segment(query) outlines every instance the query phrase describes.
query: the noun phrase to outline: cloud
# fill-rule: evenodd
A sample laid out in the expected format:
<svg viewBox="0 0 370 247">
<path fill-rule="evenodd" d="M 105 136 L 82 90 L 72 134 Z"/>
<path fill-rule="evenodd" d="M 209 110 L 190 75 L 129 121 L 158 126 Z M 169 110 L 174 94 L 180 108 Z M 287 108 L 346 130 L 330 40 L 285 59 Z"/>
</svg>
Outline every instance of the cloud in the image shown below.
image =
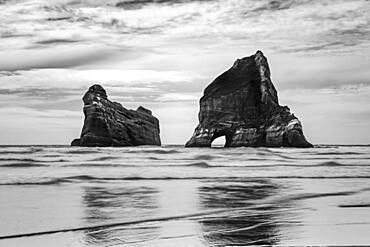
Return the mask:
<svg viewBox="0 0 370 247">
<path fill-rule="evenodd" d="M 42 40 L 63 39 L 77 36 L 82 40 L 88 40 L 93 42 L 118 45 L 123 41 L 127 44 L 132 45 L 136 44 L 149 45 L 154 42 L 161 42 L 174 38 L 195 38 L 210 41 L 220 38 L 234 40 L 243 39 L 249 43 L 264 42 L 268 49 L 276 46 L 283 51 L 292 46 L 313 47 L 317 50 L 334 49 L 348 49 L 348 44 L 359 43 L 365 43 L 369 41 L 369 25 L 370 21 L 367 14 L 368 4 L 362 0 L 332 0 L 314 1 L 310 0 L 298 1 L 254 1 L 250 0 L 206 1 L 193 1 L 187 0 L 171 1 L 165 0 L 157 1 L 153 0 L 135 1 L 78 1 L 45 1 L 39 0 L 29 4 L 21 1 L 12 6 L 6 5 L 6 14 L 1 20 L 4 25 L 4 29 L 10 30 L 15 35 L 35 34 L 36 29 L 38 37 Z M 324 44 L 332 44 L 340 39 L 344 42 L 329 47 Z M 25 12 L 33 13 L 26 16 Z M 149 34 L 154 34 L 147 40 Z M 63 32 L 63 37 L 58 37 Z"/>
<path fill-rule="evenodd" d="M 327 43 L 321 44 L 311 45 L 305 46 L 301 46 L 290 48 L 284 48 L 280 49 L 281 52 L 288 53 L 292 53 L 305 52 L 303 53 L 318 51 L 330 49 L 335 49 L 346 46 L 351 46 L 355 45 L 352 43 L 348 43 L 341 41 L 336 41 L 334 42 Z"/>
<path fill-rule="evenodd" d="M 80 40 L 74 39 L 76 40 L 70 39 L 50 39 L 46 40 L 38 41 L 37 44 L 46 45 L 65 44 L 74 43 L 80 42 Z"/>
<path fill-rule="evenodd" d="M 0 70 L 9 71 L 24 70 L 40 68 L 68 68 L 91 64 L 97 63 L 105 60 L 112 59 L 116 56 L 117 52 L 106 47 L 92 46 L 75 46 L 71 47 L 58 47 L 58 49 L 50 48 L 26 50 L 16 50 L 0 51 Z"/>
<path fill-rule="evenodd" d="M 103 3 L 95 0 L 79 1 L 60 0 L 56 1 L 35 0 L 31 2 L 21 1 L 0 6 L 0 10 L 3 14 L 0 18 L 0 36 L 7 37 L 0 45 L 0 70 L 10 70 L 40 68 L 67 68 L 100 64 L 114 65 L 116 61 L 132 60 L 155 53 L 159 56 L 172 55 L 171 60 L 183 55 L 183 48 L 192 52 L 197 49 L 204 54 L 208 52 L 217 52 L 222 53 L 225 47 L 236 47 L 241 50 L 262 50 L 280 54 L 311 54 L 332 55 L 337 53 L 362 55 L 370 51 L 370 19 L 367 14 L 368 4 L 361 0 L 286 1 L 255 1 L 249 0 L 205 1 L 193 1 L 189 0 L 169 1 L 165 0 L 125 1 L 110 0 Z M 115 7 L 118 5 L 137 5 L 140 7 L 128 10 Z M 162 66 L 173 66 L 169 63 Z M 248 55 L 244 53 L 237 56 Z"/>
<path fill-rule="evenodd" d="M 145 7 L 152 4 L 153 5 L 167 5 L 182 4 L 192 2 L 198 2 L 213 1 L 211 0 L 124 0 L 116 3 L 115 6 L 121 8 L 129 10 L 138 9 Z"/>
<path fill-rule="evenodd" d="M 66 17 L 60 16 L 62 17 L 51 17 L 44 19 L 47 21 L 60 21 L 69 20 L 73 17 L 68 16 L 64 16 Z"/>
<path fill-rule="evenodd" d="M 68 117 L 78 118 L 81 116 L 80 112 L 76 111 L 64 110 L 51 110 L 39 111 L 32 108 L 24 107 L 10 107 L 6 108 L 0 108 L 0 114 L 3 115 L 9 115 L 7 116 L 16 115 L 21 115 L 25 117 L 32 117 L 53 118 L 70 118 Z"/>
<path fill-rule="evenodd" d="M 76 90 L 61 88 L 41 88 L 33 87 L 29 88 L 25 87 L 27 88 L 17 89 L 0 89 L 0 95 L 18 95 L 24 97 L 35 98 L 39 98 L 43 99 L 47 98 L 51 98 L 54 100 L 56 100 L 60 98 L 64 98 L 69 95 L 73 94 L 77 91 Z"/>
</svg>

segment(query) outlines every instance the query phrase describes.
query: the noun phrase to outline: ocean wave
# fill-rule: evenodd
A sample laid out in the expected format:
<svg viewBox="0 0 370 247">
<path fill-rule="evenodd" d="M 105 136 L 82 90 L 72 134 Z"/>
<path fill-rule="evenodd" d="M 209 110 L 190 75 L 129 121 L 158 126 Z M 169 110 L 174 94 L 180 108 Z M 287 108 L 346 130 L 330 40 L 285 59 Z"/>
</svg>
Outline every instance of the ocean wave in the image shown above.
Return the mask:
<svg viewBox="0 0 370 247">
<path fill-rule="evenodd" d="M 359 208 L 366 207 L 370 207 L 370 203 L 361 203 L 359 204 L 348 204 L 338 205 L 338 207 L 345 208 Z"/>
<path fill-rule="evenodd" d="M 0 183 L 0 186 L 16 186 L 33 185 L 56 185 L 62 182 L 64 182 L 58 179 L 47 179 L 49 180 L 33 181 L 28 181 L 10 182 Z"/>
<path fill-rule="evenodd" d="M 197 163 L 192 163 L 184 165 L 184 166 L 191 167 L 197 167 L 206 168 L 213 167 L 211 166 L 206 162 L 195 162 Z"/>
<path fill-rule="evenodd" d="M 41 164 L 31 163 L 9 163 L 11 164 L 6 164 L 0 165 L 0 167 L 4 167 L 19 168 L 38 167 L 46 167 L 50 165 Z"/>
<path fill-rule="evenodd" d="M 190 163 L 178 164 L 173 163 L 169 164 L 148 163 L 146 164 L 142 162 L 137 164 L 129 163 L 131 164 L 119 163 L 90 163 L 68 164 L 62 166 L 67 167 L 110 167 L 129 168 L 138 167 L 136 168 L 157 167 L 165 167 L 182 168 L 186 167 L 207 168 L 237 168 L 242 169 L 265 168 L 270 168 L 289 167 L 300 168 L 331 167 L 369 167 L 370 164 L 348 164 L 331 161 L 314 164 L 288 164 L 284 163 L 276 164 L 254 164 L 250 165 L 245 163 L 247 161 L 256 161 L 253 159 L 249 159 L 251 160 L 246 160 L 238 164 L 228 164 L 224 165 L 214 164 L 210 164 L 204 161 Z M 164 159 L 158 159 L 153 157 L 149 157 L 148 159 L 155 160 L 159 161 Z M 97 159 L 89 161 L 99 161 Z M 105 159 L 100 160 L 105 162 Z M 185 159 L 181 161 L 186 161 Z"/>
<path fill-rule="evenodd" d="M 58 162 L 68 162 L 68 161 L 64 159 L 52 160 L 39 160 L 28 158 L 0 158 L 0 163 L 1 161 L 5 161 L 26 162 L 43 163 L 47 163 L 51 162 L 49 163 Z"/>
<path fill-rule="evenodd" d="M 120 157 L 110 156 L 103 156 L 105 157 L 100 157 L 89 160 L 92 161 L 101 161 L 114 160 L 119 158 Z"/>
<path fill-rule="evenodd" d="M 98 163 L 80 163 L 78 164 L 68 164 L 61 166 L 64 167 L 138 167 L 135 165 L 128 165 L 116 164 Z"/>
<path fill-rule="evenodd" d="M 194 162 L 196 163 L 192 163 L 180 164 L 181 165 L 175 164 L 146 164 L 141 164 L 143 163 L 137 164 L 127 164 L 97 163 L 88 163 L 74 164 L 62 165 L 65 167 L 112 167 L 129 168 L 136 167 L 136 168 L 157 167 L 180 167 L 178 168 L 185 167 L 197 167 L 204 168 L 221 167 L 225 167 L 223 166 L 212 166 L 210 165 L 206 162 Z"/>
<path fill-rule="evenodd" d="M 0 151 L 0 155 L 16 154 L 31 154 L 36 152 L 32 151 L 22 150 L 24 151 Z"/>
<path fill-rule="evenodd" d="M 156 157 L 148 157 L 148 159 L 153 160 L 165 160 L 157 157 Z"/>
<path fill-rule="evenodd" d="M 180 151 L 173 149 L 168 150 L 162 149 L 157 149 L 151 150 L 142 149 L 138 150 L 130 150 L 125 152 L 128 153 L 141 153 L 146 154 L 144 153 L 159 154 L 174 154 L 181 153 Z"/>
<path fill-rule="evenodd" d="M 370 164 L 347 164 L 331 161 L 326 161 L 328 162 L 324 162 L 316 164 L 279 164 L 265 165 L 267 164 L 259 165 L 243 165 L 245 164 L 239 165 L 211 165 L 207 164 L 205 167 L 205 165 L 201 165 L 202 167 L 213 168 L 218 168 L 223 167 L 228 168 L 226 167 L 234 168 L 232 167 L 239 168 L 254 168 L 275 167 L 300 167 L 304 168 L 309 167 L 357 167 L 365 167 L 370 166 Z M 191 166 L 194 164 L 196 165 L 193 166 L 197 166 L 198 163 L 194 163 L 192 164 L 188 164 L 184 165 L 183 166 Z M 259 161 L 261 160 L 249 159 L 242 162 L 249 161 Z M 273 160 L 268 160 L 271 161 L 275 161 Z M 178 165 L 176 165 L 179 166 L 183 165 Z M 199 162 L 202 163 L 204 162 Z"/>
<path fill-rule="evenodd" d="M 214 181 L 212 180 L 228 181 L 249 182 L 264 179 L 369 179 L 370 176 L 331 176 L 264 176 L 242 177 L 232 176 L 234 177 L 211 177 L 203 176 L 195 177 L 197 176 L 185 177 L 143 177 L 139 176 L 117 177 L 96 177 L 88 175 L 79 175 L 77 176 L 73 176 L 57 178 L 49 179 L 41 179 L 38 181 L 22 181 L 8 182 L 0 183 L 0 186 L 19 185 L 54 185 L 62 183 L 70 183 L 91 181 L 96 182 L 122 181 L 159 180 L 207 180 Z"/>
<path fill-rule="evenodd" d="M 98 153 L 98 151 L 97 150 L 85 149 L 79 149 L 75 150 L 69 150 L 64 153 L 71 154 L 87 154 Z"/>
<path fill-rule="evenodd" d="M 304 168 L 309 167 L 363 167 L 370 166 L 370 164 L 349 164 L 341 163 L 333 161 L 328 161 L 324 162 L 315 164 L 282 164 L 264 165 L 260 165 L 244 166 L 245 167 L 300 167 Z M 242 167 L 242 166 L 238 166 L 238 167 Z"/>
<path fill-rule="evenodd" d="M 52 158 L 55 157 L 60 157 L 63 155 L 57 154 L 46 154 L 41 157 L 44 157 Z"/>
<path fill-rule="evenodd" d="M 21 147 L 17 147 L 17 149 L 22 148 L 24 148 L 24 150 L 0 150 L 0 155 L 13 154 L 31 154 L 43 151 L 44 149 L 40 147 L 41 148 L 31 147 L 27 147 L 27 148 L 20 146 Z M 7 146 L 3 146 L 1 147 L 7 148 Z M 14 146 L 10 146 L 8 147 L 12 147 Z"/>
<path fill-rule="evenodd" d="M 80 175 L 76 176 L 70 176 L 66 177 L 56 178 L 47 179 L 43 178 L 38 181 L 20 181 L 16 182 L 0 183 L 0 185 L 55 185 L 67 182 L 80 181 L 99 180 L 105 180 L 108 178 L 97 178 L 92 176 L 86 175 Z"/>
<path fill-rule="evenodd" d="M 316 152 L 313 154 L 322 155 L 361 155 L 361 153 L 355 152 Z"/>
<path fill-rule="evenodd" d="M 198 155 L 194 157 L 191 159 L 198 160 L 212 160 L 218 157 L 211 155 Z"/>
<path fill-rule="evenodd" d="M 333 167 L 340 166 L 344 166 L 345 164 L 340 163 L 332 161 L 327 161 L 329 162 L 325 162 L 315 165 L 316 166 L 322 166 Z"/>
<path fill-rule="evenodd" d="M 359 166 L 370 166 L 370 164 L 357 165 L 355 164 L 344 164 L 332 161 L 327 161 L 329 162 L 325 162 L 316 164 L 279 164 L 265 165 L 267 164 L 259 165 L 247 165 L 243 164 L 239 165 L 209 165 L 209 164 L 205 162 L 194 163 L 190 164 L 180 165 L 175 165 L 178 166 L 199 166 L 196 164 L 201 164 L 199 167 L 214 168 L 219 168 L 223 167 L 228 168 L 228 167 L 233 168 L 254 168 L 275 167 L 300 167 L 304 168 L 309 167 L 334 167 L 338 166 L 343 167 L 348 166 L 352 167 Z M 249 159 L 242 162 L 249 161 L 261 161 L 259 160 L 253 159 Z M 275 161 L 273 160 L 268 160 L 271 161 Z M 202 164 L 206 163 L 207 165 Z"/>
<path fill-rule="evenodd" d="M 370 178 L 370 175 L 358 175 L 354 176 L 273 176 L 259 177 L 259 178 L 279 179 L 365 179 Z M 258 178 L 258 177 L 254 177 L 254 178 Z"/>
</svg>

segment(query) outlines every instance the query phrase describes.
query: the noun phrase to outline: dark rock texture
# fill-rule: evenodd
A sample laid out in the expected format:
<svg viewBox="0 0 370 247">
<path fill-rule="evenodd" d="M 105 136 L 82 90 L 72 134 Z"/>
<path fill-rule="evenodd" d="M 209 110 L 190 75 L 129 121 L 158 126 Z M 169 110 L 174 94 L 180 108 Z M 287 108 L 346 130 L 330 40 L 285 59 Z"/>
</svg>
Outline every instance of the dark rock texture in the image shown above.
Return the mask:
<svg viewBox="0 0 370 247">
<path fill-rule="evenodd" d="M 127 146 L 150 145 L 161 145 L 159 133 L 160 133 L 158 119 L 153 116 L 151 111 L 141 106 L 136 110 L 129 110 L 125 108 L 120 104 L 109 100 L 105 91 L 101 85 L 92 85 L 83 97 L 84 106 L 83 110 L 85 116 L 84 125 L 81 133 L 81 137 L 72 141 L 71 146 Z"/>
<path fill-rule="evenodd" d="M 257 147 L 261 146 L 274 147 L 313 147 L 304 137 L 300 121 L 292 114 L 287 106 L 280 106 L 278 100 L 277 92 L 270 78 L 270 72 L 268 63 L 266 58 L 261 51 L 257 51 L 255 55 L 236 60 L 234 64 L 230 69 L 219 76 L 205 89 L 204 94 L 200 101 L 199 124 L 190 140 L 186 143 L 186 147 L 210 147 L 213 140 L 224 135 L 226 140 L 225 147 L 237 147 L 242 146 Z"/>
</svg>

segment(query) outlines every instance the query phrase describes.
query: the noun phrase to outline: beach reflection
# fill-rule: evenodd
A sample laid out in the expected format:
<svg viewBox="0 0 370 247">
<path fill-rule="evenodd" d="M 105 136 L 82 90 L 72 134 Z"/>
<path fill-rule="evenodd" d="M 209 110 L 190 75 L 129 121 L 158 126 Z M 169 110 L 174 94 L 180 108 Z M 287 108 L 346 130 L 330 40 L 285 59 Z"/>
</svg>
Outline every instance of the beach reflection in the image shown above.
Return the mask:
<svg viewBox="0 0 370 247">
<path fill-rule="evenodd" d="M 219 215 L 205 218 L 201 220 L 201 225 L 205 240 L 208 246 L 240 245 L 253 244 L 272 245 L 277 244 L 278 238 L 278 232 L 275 221 L 277 214 L 278 205 L 272 206 L 257 210 L 247 210 L 248 207 L 253 206 L 254 201 L 266 198 L 277 193 L 278 186 L 270 183 L 268 180 L 256 180 L 248 182 L 234 182 L 228 181 L 207 183 L 199 189 L 199 194 L 201 198 L 201 205 L 203 209 L 212 209 L 223 208 L 230 209 Z"/>
<path fill-rule="evenodd" d="M 147 186 L 134 187 L 132 183 L 131 186 L 107 187 L 86 187 L 82 202 L 86 205 L 85 214 L 85 220 L 87 225 L 148 219 L 158 219 L 158 220 L 120 227 L 89 231 L 85 231 L 85 244 L 91 246 L 205 246 L 217 246 L 255 244 L 272 245 L 279 243 L 279 234 L 276 221 L 282 216 L 280 211 L 283 206 L 271 204 L 262 208 L 250 210 L 251 206 L 259 205 L 257 200 L 262 200 L 277 194 L 279 190 L 279 186 L 267 180 L 239 181 L 227 180 L 223 181 L 215 180 L 208 180 L 203 182 L 197 181 L 150 181 Z M 173 220 L 164 218 L 172 216 L 184 216 Z M 206 213 L 191 217 L 187 216 L 200 212 Z M 217 213 L 208 213 L 212 211 L 217 209 Z M 285 208 L 290 206 L 284 204 Z"/>
<path fill-rule="evenodd" d="M 85 205 L 85 217 L 86 225 L 92 225 L 108 223 L 132 221 L 150 217 L 156 214 L 158 210 L 157 199 L 158 190 L 150 187 L 143 187 L 120 186 L 116 187 L 110 186 L 108 187 L 86 187 L 83 197 L 83 202 Z M 158 234 L 158 226 L 146 225 L 148 226 L 134 226 L 110 228 L 103 228 L 99 230 L 85 231 L 85 244 L 92 246 L 109 246 L 139 241 L 140 242 L 149 239 L 156 238 Z"/>
</svg>

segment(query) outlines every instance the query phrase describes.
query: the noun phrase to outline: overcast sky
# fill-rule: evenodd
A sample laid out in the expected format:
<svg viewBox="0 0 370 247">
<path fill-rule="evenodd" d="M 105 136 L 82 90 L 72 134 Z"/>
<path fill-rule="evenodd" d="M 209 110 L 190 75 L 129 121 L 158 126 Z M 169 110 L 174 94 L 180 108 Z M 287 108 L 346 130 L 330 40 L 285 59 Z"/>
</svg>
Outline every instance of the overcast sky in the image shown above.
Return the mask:
<svg viewBox="0 0 370 247">
<path fill-rule="evenodd" d="M 198 101 L 205 87 L 217 76 L 230 67 L 236 59 L 254 54 L 258 50 L 262 50 L 269 61 L 273 82 L 278 91 L 280 103 L 288 106 L 297 117 L 301 119 L 306 137 L 311 143 L 344 144 L 370 144 L 370 0 L 287 0 L 283 1 L 231 0 L 143 0 L 139 1 L 129 0 L 52 0 L 0 0 L 0 144 L 69 144 L 72 139 L 79 136 L 83 123 L 82 102 L 81 98 L 90 85 L 99 83 L 106 89 L 110 99 L 121 103 L 127 108 L 135 109 L 140 105 L 149 108 L 160 121 L 162 144 L 183 144 L 190 138 L 197 123 Z"/>
</svg>

